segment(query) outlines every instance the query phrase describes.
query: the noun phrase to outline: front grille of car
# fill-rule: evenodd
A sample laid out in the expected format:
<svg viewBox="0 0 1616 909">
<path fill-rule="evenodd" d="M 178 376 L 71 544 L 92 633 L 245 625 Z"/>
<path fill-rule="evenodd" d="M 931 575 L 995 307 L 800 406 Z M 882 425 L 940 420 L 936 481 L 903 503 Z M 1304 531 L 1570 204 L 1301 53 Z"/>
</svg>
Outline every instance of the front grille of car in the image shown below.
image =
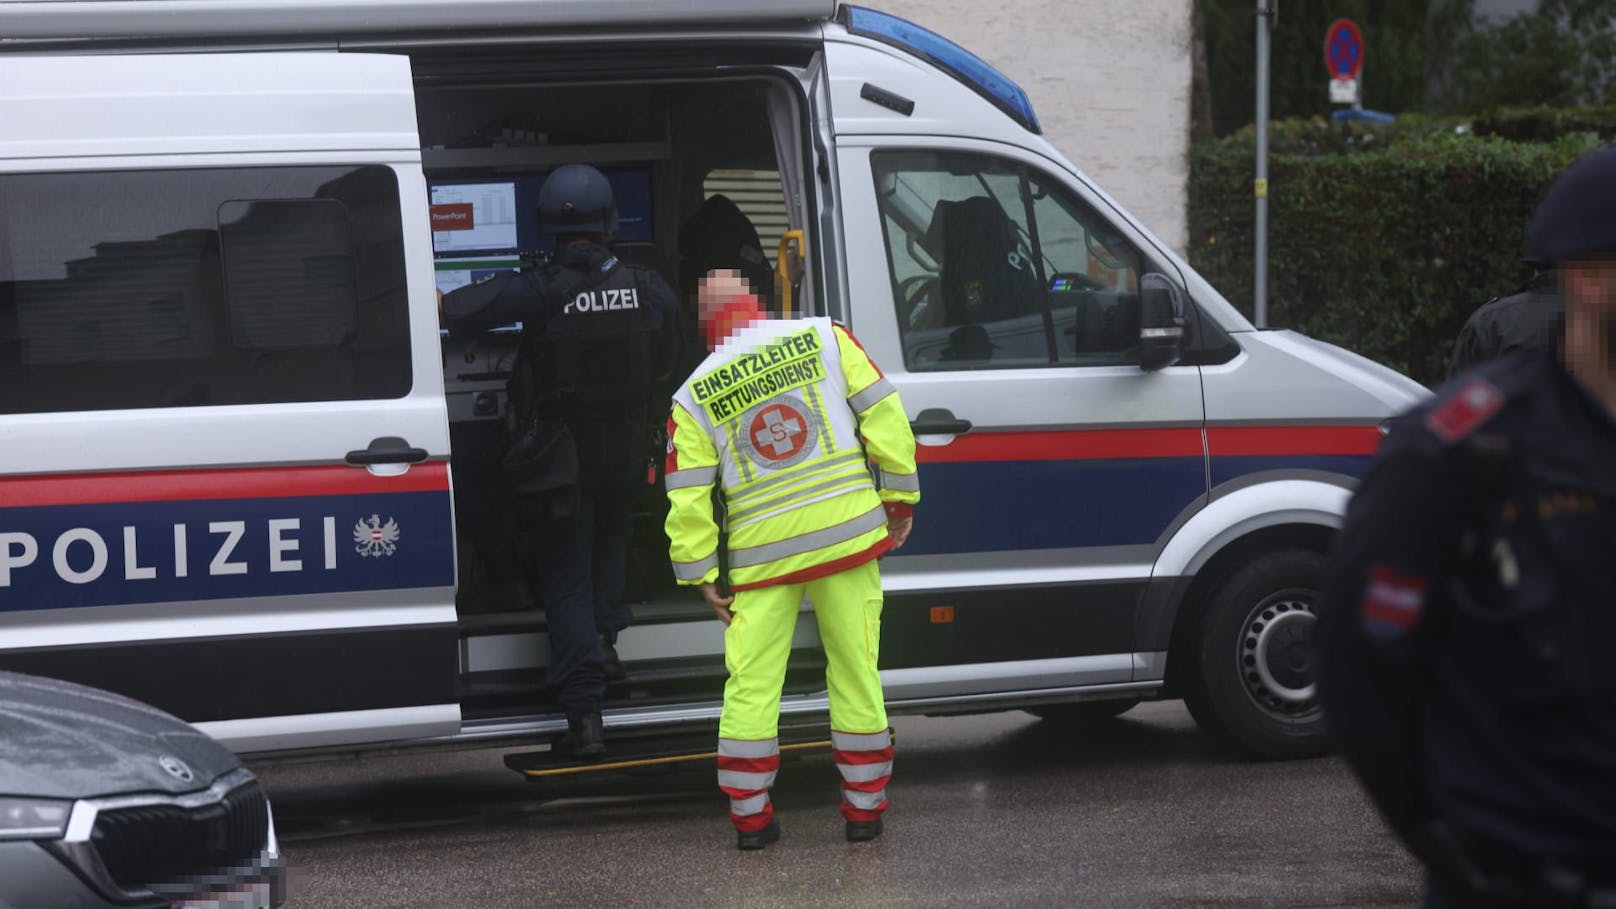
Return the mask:
<svg viewBox="0 0 1616 909">
<path fill-rule="evenodd" d="M 269 826 L 267 803 L 258 783 L 253 781 L 234 788 L 217 801 L 186 807 L 173 804 L 155 804 L 107 809 L 97 814 L 90 841 L 112 881 L 128 892 L 173 883 L 183 878 L 251 864 L 266 846 Z"/>
</svg>

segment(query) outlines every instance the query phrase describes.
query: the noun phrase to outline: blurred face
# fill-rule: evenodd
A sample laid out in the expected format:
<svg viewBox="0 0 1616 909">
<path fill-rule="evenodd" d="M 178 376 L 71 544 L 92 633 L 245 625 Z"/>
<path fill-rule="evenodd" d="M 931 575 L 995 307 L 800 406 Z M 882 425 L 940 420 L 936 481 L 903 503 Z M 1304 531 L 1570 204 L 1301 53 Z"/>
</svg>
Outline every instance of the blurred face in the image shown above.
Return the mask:
<svg viewBox="0 0 1616 909">
<path fill-rule="evenodd" d="M 754 293 L 749 281 L 742 277 L 738 271 L 727 269 L 716 269 L 699 279 L 697 293 L 698 314 L 703 321 L 710 319 L 735 297 Z"/>
<path fill-rule="evenodd" d="M 1585 381 L 1606 384 L 1616 380 L 1616 259 L 1563 263 L 1560 270 L 1566 309 L 1565 338 L 1565 360 L 1571 371 Z"/>
</svg>

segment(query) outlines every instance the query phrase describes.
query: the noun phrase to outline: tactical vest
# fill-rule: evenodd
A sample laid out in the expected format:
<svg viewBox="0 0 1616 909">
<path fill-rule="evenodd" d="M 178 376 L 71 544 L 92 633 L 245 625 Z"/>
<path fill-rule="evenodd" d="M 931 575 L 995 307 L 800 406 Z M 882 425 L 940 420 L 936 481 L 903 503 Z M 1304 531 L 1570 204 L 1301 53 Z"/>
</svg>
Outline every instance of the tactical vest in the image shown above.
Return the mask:
<svg viewBox="0 0 1616 909">
<path fill-rule="evenodd" d="M 508 387 L 513 415 L 518 423 L 532 407 L 541 418 L 563 420 L 574 435 L 582 473 L 624 469 L 643 463 L 649 402 L 653 384 L 655 341 L 661 326 L 651 288 L 637 267 L 625 265 L 603 247 L 588 247 L 544 268 L 541 289 L 549 319 L 539 330 L 524 330 Z"/>
</svg>

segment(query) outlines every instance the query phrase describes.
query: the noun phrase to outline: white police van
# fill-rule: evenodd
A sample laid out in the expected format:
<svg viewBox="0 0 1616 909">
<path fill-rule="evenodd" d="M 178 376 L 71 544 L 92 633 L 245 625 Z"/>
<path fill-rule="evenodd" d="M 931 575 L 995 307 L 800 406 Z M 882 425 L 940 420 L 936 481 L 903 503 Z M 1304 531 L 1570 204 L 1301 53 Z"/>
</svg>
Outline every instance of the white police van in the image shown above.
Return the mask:
<svg viewBox="0 0 1616 909">
<path fill-rule="evenodd" d="M 243 753 L 498 740 L 557 731 L 565 722 L 543 695 L 544 626 L 515 555 L 520 528 L 494 478 L 511 330 L 453 343 L 440 335 L 434 294 L 544 255 L 531 215 L 544 174 L 564 162 L 591 162 L 612 177 L 622 213 L 620 251 L 687 289 L 704 262 L 740 260 L 783 271 L 796 243 L 808 264 L 795 288 L 780 280 L 770 305 L 845 319 L 900 390 L 917 432 L 924 498 L 910 545 L 887 561 L 882 673 L 894 711 L 940 713 L 1022 708 L 1066 719 L 1120 711 L 1141 699 L 1184 696 L 1201 725 L 1260 755 L 1308 754 L 1322 744 L 1307 651 L 1323 554 L 1386 419 L 1422 394 L 1417 384 L 1351 353 L 1284 331 L 1259 331 L 1044 140 L 1024 92 L 970 53 L 909 22 L 831 0 L 463 0 L 9 0 L 0 4 L 0 457 L 0 667 L 111 688 L 178 714 Z M 648 484 L 632 546 L 635 623 L 618 642 L 631 679 L 609 693 L 608 727 L 670 728 L 716 717 L 723 673 L 721 626 L 667 574 L 661 495 Z M 783 711 L 812 716 L 827 704 L 812 621 L 802 623 Z"/>
</svg>

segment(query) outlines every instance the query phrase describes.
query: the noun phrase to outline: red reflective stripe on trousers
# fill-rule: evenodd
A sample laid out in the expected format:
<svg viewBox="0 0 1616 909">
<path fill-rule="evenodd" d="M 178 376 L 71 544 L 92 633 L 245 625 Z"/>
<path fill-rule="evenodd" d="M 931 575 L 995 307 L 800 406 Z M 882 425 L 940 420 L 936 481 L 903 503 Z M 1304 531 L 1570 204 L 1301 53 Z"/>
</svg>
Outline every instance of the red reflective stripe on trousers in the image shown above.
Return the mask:
<svg viewBox="0 0 1616 909">
<path fill-rule="evenodd" d="M 851 751 L 833 750 L 833 761 L 840 764 L 855 765 L 871 764 L 894 760 L 894 751 L 892 746 L 881 749 L 858 751 Z"/>
<path fill-rule="evenodd" d="M 736 830 L 742 832 L 753 832 L 760 831 L 766 828 L 774 816 L 773 803 L 767 803 L 762 811 L 754 815 L 742 816 L 731 814 L 732 823 Z"/>
<path fill-rule="evenodd" d="M 881 792 L 891 782 L 891 776 L 887 775 L 874 780 L 857 782 L 845 781 L 841 784 L 843 789 L 867 793 Z"/>
<path fill-rule="evenodd" d="M 842 815 L 848 822 L 866 823 L 878 820 L 889 806 L 890 801 L 883 801 L 876 809 L 870 810 L 859 809 L 844 801 L 840 805 Z"/>
<path fill-rule="evenodd" d="M 780 764 L 780 758 L 777 754 L 766 758 L 742 758 L 723 756 L 719 756 L 717 760 L 719 770 L 753 773 L 764 773 L 778 771 Z"/>
</svg>

